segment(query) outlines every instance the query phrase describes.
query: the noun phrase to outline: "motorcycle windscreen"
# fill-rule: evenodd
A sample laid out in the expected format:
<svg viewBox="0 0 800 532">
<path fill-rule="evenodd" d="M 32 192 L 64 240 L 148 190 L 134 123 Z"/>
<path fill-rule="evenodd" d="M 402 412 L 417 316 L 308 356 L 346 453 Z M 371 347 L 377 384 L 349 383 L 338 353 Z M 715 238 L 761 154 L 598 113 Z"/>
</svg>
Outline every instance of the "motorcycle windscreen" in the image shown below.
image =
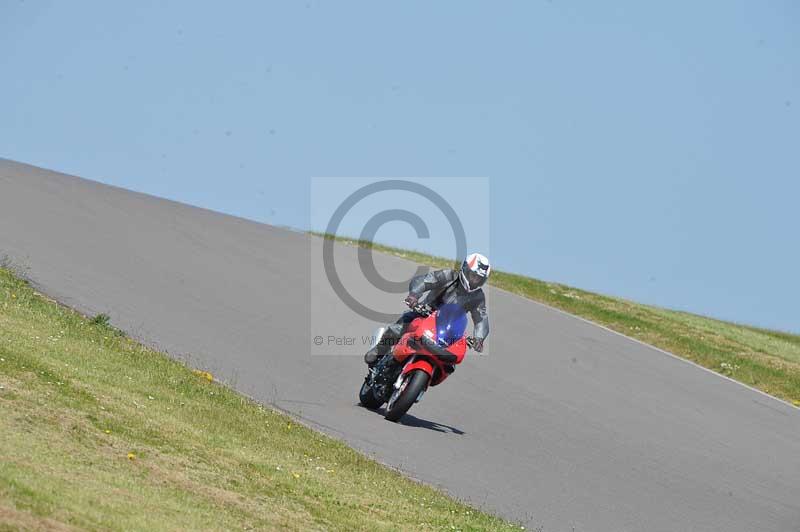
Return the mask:
<svg viewBox="0 0 800 532">
<path fill-rule="evenodd" d="M 439 345 L 445 347 L 450 346 L 464 336 L 467 326 L 467 316 L 465 311 L 460 305 L 454 304 L 446 304 L 439 308 L 436 319 L 436 340 Z"/>
</svg>

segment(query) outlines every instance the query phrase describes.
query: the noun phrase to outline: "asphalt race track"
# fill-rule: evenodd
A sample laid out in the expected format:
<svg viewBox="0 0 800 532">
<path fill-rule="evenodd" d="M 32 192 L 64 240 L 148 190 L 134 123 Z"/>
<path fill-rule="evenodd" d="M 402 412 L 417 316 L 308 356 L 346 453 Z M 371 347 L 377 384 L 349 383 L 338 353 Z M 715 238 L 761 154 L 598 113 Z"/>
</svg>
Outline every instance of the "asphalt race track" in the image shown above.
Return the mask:
<svg viewBox="0 0 800 532">
<path fill-rule="evenodd" d="M 377 458 L 478 507 L 545 531 L 715 531 L 800 532 L 800 410 L 661 352 L 571 316 L 499 290 L 487 290 L 492 326 L 490 355 L 469 357 L 445 386 L 430 390 L 401 425 L 387 422 L 380 415 L 356 406 L 363 368 L 361 345 L 339 350 L 352 356 L 310 355 L 313 335 L 368 334 L 377 326 L 347 310 L 325 281 L 318 259 L 321 239 L 0 159 L 0 250 L 44 293 L 87 314 L 108 313 L 113 324 L 141 340 L 208 370 L 248 395 L 279 408 Z M 377 267 L 386 277 L 400 279 L 416 267 L 402 259 L 377 255 Z M 356 249 L 336 246 L 339 273 L 357 286 Z M 400 297 L 364 293 L 364 299 L 402 309 Z"/>
</svg>

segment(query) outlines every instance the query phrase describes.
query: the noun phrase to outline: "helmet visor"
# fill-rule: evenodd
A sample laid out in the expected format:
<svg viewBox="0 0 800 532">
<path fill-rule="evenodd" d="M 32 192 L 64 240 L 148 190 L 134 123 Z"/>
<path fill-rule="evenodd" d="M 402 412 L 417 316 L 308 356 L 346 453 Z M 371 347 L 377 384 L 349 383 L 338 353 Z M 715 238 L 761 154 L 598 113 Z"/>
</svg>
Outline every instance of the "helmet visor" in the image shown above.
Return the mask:
<svg viewBox="0 0 800 532">
<path fill-rule="evenodd" d="M 464 274 L 470 289 L 474 290 L 482 286 L 486 281 L 486 277 L 481 275 L 476 272 L 471 270 L 468 268 L 464 268 L 463 271 Z"/>
</svg>

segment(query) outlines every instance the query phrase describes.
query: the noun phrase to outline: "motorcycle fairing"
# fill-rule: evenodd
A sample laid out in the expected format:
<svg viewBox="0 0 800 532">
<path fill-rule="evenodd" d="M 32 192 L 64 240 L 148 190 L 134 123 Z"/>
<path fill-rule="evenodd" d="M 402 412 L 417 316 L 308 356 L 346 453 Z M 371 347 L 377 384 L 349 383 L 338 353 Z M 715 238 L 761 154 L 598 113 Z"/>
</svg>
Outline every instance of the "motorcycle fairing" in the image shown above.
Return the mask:
<svg viewBox="0 0 800 532">
<path fill-rule="evenodd" d="M 440 329 L 445 332 L 441 336 L 452 342 L 445 348 L 447 352 L 456 356 L 455 364 L 460 364 L 465 356 L 467 345 L 464 335 L 466 328 L 466 313 L 459 307 L 463 323 L 459 323 L 459 316 L 457 312 L 448 312 L 437 328 L 437 320 L 438 312 L 427 317 L 420 317 L 413 320 L 409 325 L 406 332 L 394 348 L 393 353 L 396 360 L 401 363 L 406 362 L 401 374 L 406 374 L 418 369 L 426 372 L 431 378 L 431 386 L 437 385 L 444 381 L 449 374 L 444 368 L 444 363 L 421 345 L 416 339 L 423 336 L 438 343 Z M 452 336 L 460 331 L 457 339 L 452 341 Z M 415 357 L 409 362 L 409 357 Z"/>
</svg>

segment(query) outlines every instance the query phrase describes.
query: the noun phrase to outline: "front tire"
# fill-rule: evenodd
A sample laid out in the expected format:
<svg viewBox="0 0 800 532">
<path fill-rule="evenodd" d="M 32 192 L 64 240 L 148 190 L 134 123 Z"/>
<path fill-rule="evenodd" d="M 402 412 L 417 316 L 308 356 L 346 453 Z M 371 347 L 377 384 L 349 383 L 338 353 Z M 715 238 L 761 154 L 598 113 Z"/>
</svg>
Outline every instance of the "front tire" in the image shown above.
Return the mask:
<svg viewBox="0 0 800 532">
<path fill-rule="evenodd" d="M 410 408 L 416 401 L 420 394 L 427 388 L 430 377 L 425 371 L 419 370 L 414 370 L 407 375 L 404 382 L 399 391 L 399 395 L 387 408 L 385 415 L 385 419 L 395 422 L 399 420 Z"/>
<path fill-rule="evenodd" d="M 359 392 L 359 400 L 361 405 L 369 409 L 375 410 L 380 407 L 384 403 L 380 399 L 376 398 L 374 393 L 372 389 L 369 385 L 366 378 Z"/>
</svg>

